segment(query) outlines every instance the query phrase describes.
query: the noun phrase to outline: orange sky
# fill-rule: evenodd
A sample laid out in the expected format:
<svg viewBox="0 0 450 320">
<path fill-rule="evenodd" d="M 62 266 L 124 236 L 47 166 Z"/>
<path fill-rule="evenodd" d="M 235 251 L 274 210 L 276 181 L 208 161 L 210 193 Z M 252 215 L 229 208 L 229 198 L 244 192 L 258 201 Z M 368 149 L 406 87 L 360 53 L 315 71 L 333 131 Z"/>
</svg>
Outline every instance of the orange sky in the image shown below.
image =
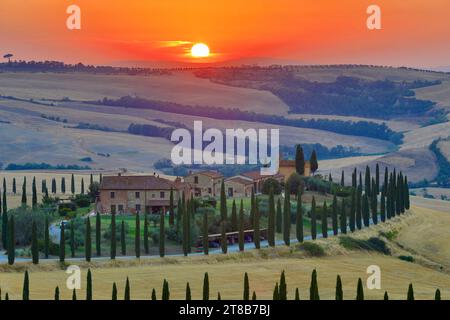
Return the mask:
<svg viewBox="0 0 450 320">
<path fill-rule="evenodd" d="M 122 61 L 187 61 L 185 50 L 194 42 L 206 42 L 214 54 L 207 62 L 246 59 L 269 58 L 281 61 L 312 63 L 353 63 L 418 66 L 450 66 L 450 0 L 444 0 L 314 0 L 149 0 L 1 0 L 0 19 L 0 52 L 12 52 L 17 59 L 46 59 L 101 64 Z M 65 26 L 67 5 L 78 4 L 82 10 L 82 31 L 68 31 Z M 366 27 L 366 7 L 374 3 L 382 7 L 382 31 L 369 31 Z M 183 45 L 174 45 L 178 41 Z"/>
</svg>

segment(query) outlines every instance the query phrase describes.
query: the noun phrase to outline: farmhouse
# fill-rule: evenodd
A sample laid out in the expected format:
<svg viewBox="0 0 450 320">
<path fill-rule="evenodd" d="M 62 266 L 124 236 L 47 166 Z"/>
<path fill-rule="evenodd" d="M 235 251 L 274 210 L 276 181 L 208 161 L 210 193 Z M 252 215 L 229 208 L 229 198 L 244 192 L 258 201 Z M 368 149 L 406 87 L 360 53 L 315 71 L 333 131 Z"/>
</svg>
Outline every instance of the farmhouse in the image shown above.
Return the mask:
<svg viewBox="0 0 450 320">
<path fill-rule="evenodd" d="M 253 187 L 255 191 L 255 193 L 261 193 L 264 182 L 269 179 L 274 179 L 280 182 L 280 183 L 284 181 L 285 177 L 282 173 L 278 173 L 274 175 L 261 175 L 260 171 L 258 170 L 254 170 L 256 171 L 251 171 L 242 173 L 239 177 L 249 180 L 253 183 Z"/>
<path fill-rule="evenodd" d="M 254 185 L 253 180 L 246 178 L 238 176 L 237 176 L 226 179 L 224 182 L 226 195 L 228 197 L 249 197 L 251 194 Z"/>
<path fill-rule="evenodd" d="M 192 172 L 187 176 L 185 178 L 185 182 L 190 184 L 193 188 L 194 194 L 195 197 L 199 197 L 212 196 L 212 197 L 219 196 L 221 184 L 224 177 L 221 173 L 211 170 L 204 171 Z"/>
<path fill-rule="evenodd" d="M 296 172 L 296 169 L 295 160 L 286 160 L 280 159 L 279 164 L 279 174 L 283 175 L 287 180 L 292 174 Z M 304 176 L 310 176 L 311 174 L 311 168 L 310 163 L 309 161 L 305 161 L 304 172 Z"/>
<path fill-rule="evenodd" d="M 120 175 L 116 176 L 107 176 L 103 177 L 99 192 L 99 203 L 98 207 L 101 213 L 117 213 L 121 214 L 130 213 L 134 214 L 142 212 L 152 213 L 165 212 L 168 210 L 170 203 L 170 190 L 174 189 L 174 205 L 176 205 L 183 192 L 189 197 L 191 193 L 191 189 L 188 183 L 182 182 L 180 178 L 173 181 L 155 176 L 125 176 Z"/>
</svg>

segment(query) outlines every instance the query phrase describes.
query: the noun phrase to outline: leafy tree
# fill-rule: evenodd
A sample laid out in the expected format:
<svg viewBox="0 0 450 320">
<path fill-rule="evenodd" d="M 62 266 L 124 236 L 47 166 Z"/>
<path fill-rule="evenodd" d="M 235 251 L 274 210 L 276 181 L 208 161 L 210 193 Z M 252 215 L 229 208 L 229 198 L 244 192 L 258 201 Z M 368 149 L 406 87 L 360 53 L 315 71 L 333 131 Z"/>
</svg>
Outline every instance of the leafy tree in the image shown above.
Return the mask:
<svg viewBox="0 0 450 320">
<path fill-rule="evenodd" d="M 316 239 L 317 235 L 316 216 L 316 205 L 315 198 L 313 195 L 311 206 L 310 216 L 311 220 L 311 237 L 314 241 Z"/>
<path fill-rule="evenodd" d="M 305 162 L 303 149 L 300 145 L 296 145 L 295 163 L 296 167 L 296 172 L 300 175 L 304 175 Z"/>
<path fill-rule="evenodd" d="M 39 262 L 39 251 L 38 247 L 37 230 L 36 223 L 34 220 L 32 223 L 32 240 L 31 244 L 32 260 L 33 264 L 38 264 Z"/>
<path fill-rule="evenodd" d="M 265 180 L 264 181 L 262 185 L 261 192 L 264 194 L 269 194 L 270 190 L 273 189 L 274 194 L 278 195 L 281 194 L 282 190 L 282 186 L 280 182 L 277 180 L 273 178 L 269 178 Z"/>
<path fill-rule="evenodd" d="M 343 300 L 343 294 L 342 283 L 341 279 L 339 275 L 337 275 L 336 288 L 335 300 Z"/>
<path fill-rule="evenodd" d="M 357 287 L 357 291 L 356 300 L 364 300 L 364 292 L 361 278 L 358 279 Z"/>
<path fill-rule="evenodd" d="M 320 296 L 319 295 L 317 277 L 317 272 L 315 268 L 312 273 L 311 279 L 310 290 L 310 300 L 320 300 Z"/>
<path fill-rule="evenodd" d="M 303 217 L 302 198 L 302 194 L 299 192 L 297 195 L 297 201 L 296 220 L 296 233 L 297 239 L 299 242 L 303 242 L 304 238 L 303 229 Z"/>
<path fill-rule="evenodd" d="M 245 272 L 244 277 L 244 287 L 243 296 L 243 300 L 249 300 L 249 291 L 250 293 L 249 284 L 249 280 L 247 272 Z"/>
<path fill-rule="evenodd" d="M 207 271 L 204 276 L 203 289 L 203 300 L 209 300 L 209 291 L 210 293 L 209 286 L 209 277 Z"/>
</svg>

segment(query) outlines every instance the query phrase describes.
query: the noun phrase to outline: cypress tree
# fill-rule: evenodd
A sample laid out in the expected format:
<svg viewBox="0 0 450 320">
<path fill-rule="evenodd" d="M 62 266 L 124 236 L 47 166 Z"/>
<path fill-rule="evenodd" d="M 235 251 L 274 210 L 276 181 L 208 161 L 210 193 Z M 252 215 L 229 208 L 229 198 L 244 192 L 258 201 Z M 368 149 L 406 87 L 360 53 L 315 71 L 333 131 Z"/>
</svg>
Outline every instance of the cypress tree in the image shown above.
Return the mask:
<svg viewBox="0 0 450 320">
<path fill-rule="evenodd" d="M 130 293 L 130 286 L 129 279 L 127 276 L 126 281 L 126 282 L 124 294 L 124 300 L 127 301 L 131 300 Z"/>
<path fill-rule="evenodd" d="M 413 286 L 410 282 L 408 289 L 407 296 L 407 300 L 415 300 Z"/>
<path fill-rule="evenodd" d="M 375 188 L 374 192 L 376 193 L 377 196 L 380 192 L 380 170 L 378 162 L 376 165 L 375 182 Z"/>
<path fill-rule="evenodd" d="M 26 269 L 24 276 L 23 289 L 22 296 L 22 300 L 29 300 L 29 277 L 28 272 Z"/>
<path fill-rule="evenodd" d="M 24 179 L 22 187 L 22 195 L 21 204 L 23 205 L 27 205 L 27 199 L 26 182 L 26 177 L 24 177 Z"/>
<path fill-rule="evenodd" d="M 174 225 L 175 221 L 175 214 L 174 207 L 175 209 L 174 202 L 174 192 L 172 187 L 171 186 L 170 192 L 169 209 L 169 225 L 172 226 Z M 146 252 L 147 254 L 149 253 L 147 252 Z"/>
<path fill-rule="evenodd" d="M 378 215 L 377 208 L 378 210 L 377 196 L 375 192 L 374 191 L 371 195 L 371 210 L 372 220 L 375 225 L 378 223 Z M 375 187 L 375 183 L 373 183 L 374 189 Z"/>
<path fill-rule="evenodd" d="M 13 181 L 12 187 L 12 191 L 15 195 L 17 192 L 16 179 L 14 176 Z"/>
<path fill-rule="evenodd" d="M 386 199 L 384 195 L 385 194 L 381 194 L 380 199 L 380 217 L 382 222 L 385 222 L 386 218 Z"/>
<path fill-rule="evenodd" d="M 208 215 L 206 211 L 203 214 L 203 229 L 202 227 L 203 234 L 202 238 L 203 242 L 203 250 L 205 255 L 208 255 L 209 253 L 209 246 L 208 235 L 209 237 L 208 230 Z"/>
<path fill-rule="evenodd" d="M 366 194 L 364 194 L 363 199 L 363 204 L 362 209 L 364 225 L 366 227 L 370 226 L 369 225 L 369 204 L 368 195 Z"/>
<path fill-rule="evenodd" d="M 238 236 L 239 244 L 239 249 L 240 251 L 244 251 L 244 228 L 244 215 L 243 204 L 243 200 L 241 199 L 239 214 L 239 232 Z"/>
<path fill-rule="evenodd" d="M 221 248 L 223 253 L 226 254 L 228 249 L 228 240 L 226 234 L 226 221 L 224 220 L 222 220 L 220 224 L 221 228 Z"/>
<path fill-rule="evenodd" d="M 260 219 L 259 204 L 258 199 L 255 199 L 254 206 L 255 204 L 254 213 L 254 234 L 253 238 L 255 247 L 256 249 L 260 249 Z"/>
<path fill-rule="evenodd" d="M 92 277 L 90 269 L 88 269 L 87 276 L 86 294 L 86 300 L 92 300 Z"/>
<path fill-rule="evenodd" d="M 383 300 L 386 301 L 390 300 L 389 299 L 389 297 L 387 291 L 385 291 Z"/>
<path fill-rule="evenodd" d="M 384 180 L 383 189 L 382 187 L 382 191 L 386 196 L 387 192 L 388 184 L 389 184 L 388 177 L 389 179 L 388 167 L 385 167 Z"/>
<path fill-rule="evenodd" d="M 251 200 L 250 205 L 250 214 L 249 219 L 250 227 L 253 228 L 254 215 L 255 201 L 255 195 L 253 187 L 252 190 L 250 200 Z"/>
<path fill-rule="evenodd" d="M 3 213 L 7 212 L 8 208 L 7 207 L 7 193 L 6 184 L 6 180 L 4 179 L 3 181 L 4 185 L 3 190 L 2 207 L 2 209 L 1 207 Z"/>
<path fill-rule="evenodd" d="M 271 186 L 269 193 L 268 208 L 268 242 L 269 246 L 274 247 L 275 245 L 275 205 L 273 189 Z"/>
<path fill-rule="evenodd" d="M 227 207 L 225 190 L 224 182 L 223 178 L 221 183 L 220 198 L 220 209 L 221 219 L 222 221 L 226 221 L 227 219 Z"/>
<path fill-rule="evenodd" d="M 74 258 L 75 256 L 75 236 L 74 223 L 72 219 L 70 226 L 70 241 L 71 257 Z"/>
<path fill-rule="evenodd" d="M 15 260 L 15 230 L 14 215 L 11 215 L 11 218 L 9 219 L 8 238 L 8 247 L 7 251 L 8 255 L 8 263 L 9 265 L 13 265 Z"/>
<path fill-rule="evenodd" d="M 2 226 L 2 240 L 3 248 L 6 249 L 7 249 L 8 244 L 8 214 L 6 204 L 6 193 L 4 189 L 3 192 L 3 198 L 2 200 L 3 202 Z"/>
<path fill-rule="evenodd" d="M 256 293 L 257 292 L 253 291 L 252 298 L 253 301 L 256 301 L 257 299 Z"/>
<path fill-rule="evenodd" d="M 244 277 L 244 287 L 243 296 L 243 300 L 249 300 L 249 291 L 250 293 L 249 284 L 249 280 L 247 272 L 245 272 Z"/>
<path fill-rule="evenodd" d="M 5 301 L 9 301 L 9 296 L 8 291 L 5 295 Z"/>
<path fill-rule="evenodd" d="M 338 235 L 338 205 L 337 198 L 336 194 L 334 194 L 332 206 L 332 221 L 333 233 L 335 236 Z"/>
<path fill-rule="evenodd" d="M 164 257 L 165 255 L 165 219 L 164 214 L 162 211 L 160 214 L 160 225 L 159 244 L 159 249 L 160 257 Z"/>
<path fill-rule="evenodd" d="M 137 212 L 136 215 L 136 225 L 135 230 L 136 228 L 135 235 L 135 250 L 136 258 L 140 258 L 140 221 L 139 212 Z"/>
<path fill-rule="evenodd" d="M 317 236 L 316 217 L 316 205 L 315 198 L 313 195 L 311 206 L 310 219 L 311 217 L 311 237 L 314 241 L 315 240 Z"/>
<path fill-rule="evenodd" d="M 440 289 L 436 289 L 435 296 L 435 300 L 441 301 L 439 300 L 441 300 L 441 294 Z"/>
<path fill-rule="evenodd" d="M 300 145 L 296 145 L 296 149 L 295 162 L 297 175 L 298 174 L 303 176 L 304 174 L 305 163 L 304 154 L 302 147 Z"/>
<path fill-rule="evenodd" d="M 221 297 L 220 291 L 219 293 L 218 291 L 218 295 L 217 299 L 218 301 L 222 300 Z"/>
<path fill-rule="evenodd" d="M 410 201 L 409 188 L 407 176 L 405 176 L 404 179 L 404 201 L 405 209 L 408 210 L 410 209 Z M 5 197 L 4 198 L 5 200 Z"/>
<path fill-rule="evenodd" d="M 313 150 L 311 154 L 310 161 L 310 167 L 313 174 L 318 170 L 318 162 L 317 155 L 315 150 Z"/>
<path fill-rule="evenodd" d="M 287 183 L 285 186 L 285 194 L 283 218 L 283 236 L 285 245 L 289 246 L 290 244 L 290 237 L 291 217 L 290 194 L 289 186 Z"/>
<path fill-rule="evenodd" d="M 152 301 L 156 301 L 157 300 L 156 293 L 155 289 L 153 287 L 151 295 L 151 299 Z"/>
<path fill-rule="evenodd" d="M 75 181 L 74 174 L 72 174 L 71 177 L 71 193 L 74 194 L 75 194 Z"/>
<path fill-rule="evenodd" d="M 298 287 L 297 289 L 296 287 L 295 294 L 295 300 L 300 300 L 299 291 Z"/>
<path fill-rule="evenodd" d="M 273 295 L 273 299 L 274 301 L 279 300 L 279 291 L 278 282 L 277 282 L 274 288 Z"/>
<path fill-rule="evenodd" d="M 186 291 L 185 300 L 188 301 L 192 300 L 191 294 L 191 290 L 190 287 L 189 282 L 187 282 L 186 287 Z"/>
<path fill-rule="evenodd" d="M 36 183 L 36 179 L 34 176 L 32 183 L 32 207 L 34 210 L 37 206 L 37 190 Z"/>
<path fill-rule="evenodd" d="M 277 233 L 281 233 L 282 231 L 282 214 L 281 201 L 279 197 L 277 201 L 276 216 L 276 231 Z"/>
<path fill-rule="evenodd" d="M 65 177 L 62 177 L 61 182 L 61 191 L 64 195 L 66 191 L 66 186 Z"/>
<path fill-rule="evenodd" d="M 320 296 L 319 295 L 317 277 L 317 272 L 315 268 L 312 273 L 311 279 L 310 290 L 310 300 L 320 300 Z"/>
<path fill-rule="evenodd" d="M 112 301 L 116 301 L 117 299 L 117 287 L 115 282 L 113 282 L 112 293 Z"/>
<path fill-rule="evenodd" d="M 209 300 L 209 277 L 207 271 L 204 275 L 203 288 L 203 300 Z"/>
<path fill-rule="evenodd" d="M 168 281 L 165 278 L 163 284 L 162 296 L 162 300 L 169 300 L 170 298 L 170 293 Z"/>
<path fill-rule="evenodd" d="M 111 216 L 111 236 L 110 253 L 110 257 L 111 259 L 115 259 L 116 255 L 116 216 L 114 212 Z"/>
<path fill-rule="evenodd" d="M 342 283 L 341 279 L 339 275 L 337 275 L 336 286 L 335 300 L 343 300 L 343 294 Z"/>
<path fill-rule="evenodd" d="M 85 193 L 84 178 L 82 178 L 81 181 L 81 194 L 84 194 Z"/>
<path fill-rule="evenodd" d="M 72 301 L 76 301 L 77 299 L 76 293 L 76 289 L 73 289 L 72 294 Z"/>
<path fill-rule="evenodd" d="M 60 300 L 60 295 L 59 288 L 58 285 L 55 289 L 54 300 L 56 301 Z"/>
<path fill-rule="evenodd" d="M 101 221 L 100 214 L 97 210 L 96 215 L 96 254 L 97 256 L 101 256 Z"/>
<path fill-rule="evenodd" d="M 354 170 L 352 173 L 352 188 L 355 189 L 357 188 L 357 171 L 355 167 Z"/>
<path fill-rule="evenodd" d="M 371 177 L 370 170 L 369 166 L 366 166 L 365 177 L 365 192 L 368 196 L 371 195 Z"/>
<path fill-rule="evenodd" d="M 120 243 L 121 241 L 121 253 L 122 255 L 126 255 L 126 240 L 125 227 L 125 223 L 123 219 L 121 222 Z"/>
<path fill-rule="evenodd" d="M 52 189 L 52 194 L 55 194 L 57 190 L 56 189 L 56 181 L 54 177 L 52 180 L 51 191 Z"/>
<path fill-rule="evenodd" d="M 328 237 L 328 220 L 327 222 L 328 211 L 326 202 L 324 202 L 322 209 L 321 220 L 321 225 L 323 239 Z"/>
<path fill-rule="evenodd" d="M 341 175 L 341 186 L 344 187 L 345 185 L 345 181 L 344 170 L 342 170 Z"/>
<path fill-rule="evenodd" d="M 231 221 L 231 225 L 232 231 L 237 231 L 238 229 L 237 209 L 235 199 L 233 199 L 232 206 Z"/>
<path fill-rule="evenodd" d="M 177 206 L 176 223 L 176 230 L 179 231 L 182 223 L 183 213 L 182 202 L 181 197 L 179 197 Z"/>
<path fill-rule="evenodd" d="M 47 260 L 49 256 L 49 243 L 50 239 L 49 232 L 49 225 L 48 216 L 45 217 L 45 222 L 44 239 L 44 255 Z"/>
<path fill-rule="evenodd" d="M 303 242 L 304 238 L 303 227 L 303 217 L 302 198 L 301 192 L 299 189 L 298 193 L 297 198 L 296 221 L 296 233 L 297 239 L 299 242 Z M 275 246 L 275 242 L 274 240 L 274 244 Z"/>
<path fill-rule="evenodd" d="M 149 255 L 149 225 L 147 209 L 144 214 L 144 228 L 143 232 L 144 242 L 144 250 L 145 254 Z"/>
<path fill-rule="evenodd" d="M 188 214 L 184 196 L 183 197 L 182 206 L 183 220 L 182 218 L 183 226 L 183 239 L 182 237 L 183 251 L 184 255 L 187 256 L 188 254 L 188 222 Z"/>
<path fill-rule="evenodd" d="M 94 182 L 93 176 L 92 172 L 90 175 L 90 179 L 89 188 L 91 188 Z"/>
<path fill-rule="evenodd" d="M 280 277 L 279 292 L 279 300 L 287 300 L 287 287 L 286 283 L 285 274 L 284 270 L 283 270 Z"/>
<path fill-rule="evenodd" d="M 340 227 L 341 233 L 346 234 L 347 232 L 347 219 L 345 207 L 345 198 L 342 198 L 341 208 L 340 221 Z"/>
<path fill-rule="evenodd" d="M 65 228 L 63 223 L 61 223 L 60 232 L 60 243 L 59 258 L 60 262 L 64 262 L 65 260 L 65 232 L 64 230 Z"/>
<path fill-rule="evenodd" d="M 32 225 L 31 248 L 32 256 L 32 260 L 33 264 L 38 264 L 39 262 L 39 251 L 38 247 L 37 230 L 36 223 L 33 219 Z"/>
<path fill-rule="evenodd" d="M 357 287 L 357 291 L 356 300 L 364 300 L 364 292 L 361 278 L 358 279 Z"/>
<path fill-rule="evenodd" d="M 362 228 L 362 195 L 360 190 L 358 189 L 356 192 L 356 226 L 360 231 Z"/>
<path fill-rule="evenodd" d="M 85 258 L 87 262 L 90 262 L 91 260 L 92 251 L 91 234 L 91 230 L 90 219 L 91 218 L 87 217 L 86 221 L 86 225 L 85 244 Z"/>
<path fill-rule="evenodd" d="M 45 193 L 47 188 L 46 185 L 46 181 L 47 180 L 43 179 L 41 181 L 41 193 L 43 194 Z"/>
</svg>

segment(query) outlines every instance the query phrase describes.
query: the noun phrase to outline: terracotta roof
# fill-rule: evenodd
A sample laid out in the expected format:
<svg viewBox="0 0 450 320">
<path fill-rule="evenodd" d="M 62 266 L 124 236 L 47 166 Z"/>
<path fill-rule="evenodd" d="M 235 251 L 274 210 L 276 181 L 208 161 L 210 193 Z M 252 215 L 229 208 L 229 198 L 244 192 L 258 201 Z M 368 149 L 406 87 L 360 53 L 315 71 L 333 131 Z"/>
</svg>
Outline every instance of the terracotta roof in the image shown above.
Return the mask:
<svg viewBox="0 0 450 320">
<path fill-rule="evenodd" d="M 295 167 L 295 160 L 280 160 L 279 162 L 279 166 L 282 167 Z M 310 163 L 309 161 L 305 161 L 305 167 L 310 167 Z"/>
<path fill-rule="evenodd" d="M 229 181 L 245 185 L 253 185 L 253 182 L 250 180 L 245 179 L 241 177 L 232 177 L 225 180 L 225 182 L 227 182 Z"/>
<path fill-rule="evenodd" d="M 207 170 L 203 171 L 193 172 L 193 173 L 189 175 L 205 175 L 211 178 L 222 178 L 223 176 L 220 172 L 211 170 Z"/>
<path fill-rule="evenodd" d="M 256 171 L 251 171 L 243 173 L 240 175 L 251 179 L 254 180 L 262 179 L 267 178 L 282 176 L 278 173 L 274 175 L 261 175 L 261 174 L 260 170 L 254 170 Z"/>
<path fill-rule="evenodd" d="M 161 178 L 154 176 L 104 176 L 100 188 L 100 189 L 107 190 L 169 190 L 174 187 L 173 183 L 169 180 Z"/>
</svg>

